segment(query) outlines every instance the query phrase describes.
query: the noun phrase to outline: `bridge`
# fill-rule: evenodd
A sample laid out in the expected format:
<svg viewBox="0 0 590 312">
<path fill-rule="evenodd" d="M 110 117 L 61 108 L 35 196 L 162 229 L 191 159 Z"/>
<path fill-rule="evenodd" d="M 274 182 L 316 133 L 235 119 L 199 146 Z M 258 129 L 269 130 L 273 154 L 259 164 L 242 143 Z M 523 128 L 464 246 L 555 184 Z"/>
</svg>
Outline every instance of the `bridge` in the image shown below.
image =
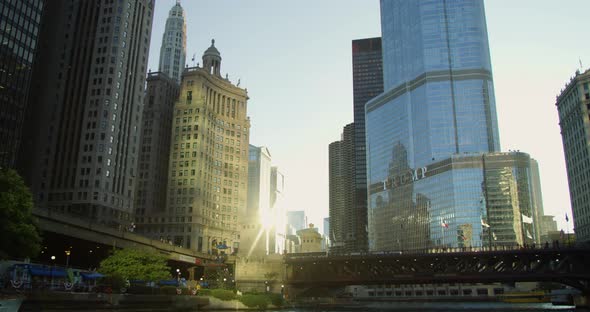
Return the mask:
<svg viewBox="0 0 590 312">
<path fill-rule="evenodd" d="M 285 283 L 292 289 L 300 289 L 308 287 L 336 287 L 350 285 L 430 284 L 443 283 L 542 282 L 557 282 L 571 286 L 581 290 L 586 294 L 590 292 L 590 248 L 573 248 L 519 249 L 456 251 L 438 252 L 426 251 L 422 253 L 394 253 L 343 255 L 328 255 L 321 253 L 308 255 L 302 254 L 285 255 Z"/>
<path fill-rule="evenodd" d="M 78 251 L 74 250 L 69 257 L 73 260 L 69 263 L 88 263 L 94 258 L 99 261 L 108 256 L 108 249 L 117 248 L 137 248 L 154 251 L 158 253 L 166 255 L 168 259 L 184 269 L 197 265 L 201 265 L 219 260 L 216 256 L 176 246 L 157 240 L 150 239 L 132 232 L 116 229 L 65 214 L 39 209 L 34 209 L 33 214 L 38 220 L 39 225 L 44 237 L 52 236 L 51 242 L 58 251 L 57 255 L 63 257 L 63 250 L 71 244 L 78 245 Z M 90 245 L 100 249 L 88 250 Z M 230 256 L 227 262 L 232 262 L 234 257 Z M 82 256 L 80 252 L 81 248 L 85 249 Z M 52 256 L 57 252 L 52 251 Z"/>
</svg>

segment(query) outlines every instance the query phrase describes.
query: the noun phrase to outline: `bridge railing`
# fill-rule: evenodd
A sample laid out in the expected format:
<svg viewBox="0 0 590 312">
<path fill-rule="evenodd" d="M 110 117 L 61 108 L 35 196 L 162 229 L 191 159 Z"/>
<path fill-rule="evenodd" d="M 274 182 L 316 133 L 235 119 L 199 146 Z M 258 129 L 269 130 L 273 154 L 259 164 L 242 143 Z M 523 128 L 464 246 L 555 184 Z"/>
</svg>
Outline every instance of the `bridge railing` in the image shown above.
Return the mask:
<svg viewBox="0 0 590 312">
<path fill-rule="evenodd" d="M 493 252 L 529 250 L 557 250 L 569 248 L 574 248 L 580 246 L 572 243 L 560 245 L 558 242 L 553 242 L 551 245 L 547 243 L 546 244 L 536 245 L 535 244 L 522 246 L 523 245 L 500 245 L 477 247 L 438 247 L 423 249 L 402 250 L 392 251 L 362 252 L 351 252 L 345 253 L 341 252 L 335 253 L 325 252 L 297 253 L 285 254 L 285 259 L 289 260 L 306 259 L 333 257 L 344 257 L 367 256 L 384 256 L 407 255 L 441 254 L 458 253 L 470 253 Z"/>
</svg>

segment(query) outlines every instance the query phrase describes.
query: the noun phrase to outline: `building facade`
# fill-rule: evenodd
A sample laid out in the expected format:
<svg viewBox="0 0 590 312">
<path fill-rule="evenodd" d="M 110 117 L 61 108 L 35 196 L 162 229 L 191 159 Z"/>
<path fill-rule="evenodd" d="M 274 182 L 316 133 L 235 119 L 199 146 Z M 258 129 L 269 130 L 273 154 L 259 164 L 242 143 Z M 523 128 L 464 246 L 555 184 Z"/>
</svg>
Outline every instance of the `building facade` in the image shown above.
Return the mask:
<svg viewBox="0 0 590 312">
<path fill-rule="evenodd" d="M 174 105 L 179 96 L 179 87 L 175 80 L 162 72 L 148 73 L 146 94 L 143 112 L 139 154 L 138 179 L 135 202 L 136 223 L 155 213 L 163 213 L 166 209 L 166 196 L 168 181 L 170 146 L 174 109 Z M 144 226 L 138 224 L 140 232 Z"/>
<path fill-rule="evenodd" d="M 42 41 L 44 54 L 41 58 L 35 95 L 32 104 L 36 109 L 37 142 L 34 156 L 32 187 L 37 207 L 89 219 L 110 226 L 128 226 L 132 221 L 134 198 L 136 186 L 141 122 L 145 92 L 145 79 L 154 4 L 154 0 L 140 0 L 132 2 L 105 1 L 101 2 L 55 0 L 47 2 Z"/>
<path fill-rule="evenodd" d="M 286 251 L 287 219 L 287 212 L 284 200 L 285 184 L 285 176 L 276 165 L 271 168 L 271 189 L 270 196 L 271 194 L 270 204 L 274 222 L 273 232 L 270 236 L 270 246 L 274 246 L 274 251 L 271 250 L 270 253 L 282 254 Z"/>
<path fill-rule="evenodd" d="M 590 240 L 590 196 L 588 191 L 590 187 L 590 178 L 587 173 L 590 167 L 590 150 L 589 146 L 590 138 L 590 69 L 582 73 L 578 71 L 557 97 L 556 100 L 566 163 L 575 234 L 578 242 L 586 242 Z"/>
<path fill-rule="evenodd" d="M 371 250 L 380 251 L 396 251 L 454 247 L 520 246 L 537 242 L 533 216 L 535 207 L 532 193 L 533 175 L 528 154 L 515 152 L 507 153 L 473 153 L 457 155 L 414 170 L 403 161 L 399 161 L 406 154 L 401 145 L 397 145 L 393 150 L 387 174 L 382 181 L 371 184 L 369 188 L 370 203 L 369 220 Z"/>
<path fill-rule="evenodd" d="M 354 132 L 354 167 L 353 180 L 354 184 L 353 203 L 354 206 L 350 212 L 354 214 L 352 217 L 358 220 L 353 229 L 348 229 L 348 231 L 355 231 L 354 236 L 357 241 L 354 247 L 355 251 L 366 251 L 368 247 L 367 234 L 367 205 L 366 142 L 365 119 L 365 104 L 370 100 L 383 92 L 383 77 L 382 56 L 381 37 L 355 40 L 352 41 L 353 94 Z"/>
<path fill-rule="evenodd" d="M 145 217 L 143 221 L 145 235 L 204 253 L 236 253 L 240 247 L 240 220 L 246 213 L 246 205 L 248 170 L 248 154 L 250 121 L 247 115 L 247 91 L 239 88 L 220 75 L 221 57 L 212 40 L 212 44 L 203 55 L 203 67 L 188 68 L 183 75 L 179 98 L 174 107 L 169 164 L 167 202 L 165 213 Z"/>
<path fill-rule="evenodd" d="M 248 186 L 246 215 L 242 221 L 241 240 L 243 254 L 249 257 L 269 255 L 271 249 L 270 242 L 271 232 L 274 219 L 272 215 L 270 203 L 271 197 L 271 156 L 268 148 L 250 145 L 249 150 L 248 173 Z"/>
<path fill-rule="evenodd" d="M 544 208 L 542 199 L 541 182 L 538 161 L 532 158 L 531 159 L 531 179 L 532 183 L 531 186 L 531 195 L 533 206 L 533 224 L 535 228 L 535 241 L 539 243 L 545 242 L 541 239 L 544 231 Z"/>
<path fill-rule="evenodd" d="M 181 76 L 184 70 L 186 61 L 186 29 L 185 14 L 179 0 L 178 0 L 174 6 L 170 9 L 168 18 L 167 18 L 160 51 L 159 71 L 165 73 L 179 84 L 181 81 Z"/>
<path fill-rule="evenodd" d="M 548 215 L 544 215 L 542 218 L 541 231 L 541 243 L 547 242 L 551 242 L 552 241 L 547 238 L 550 232 L 558 232 L 558 228 L 557 223 L 554 219 L 556 217 Z"/>
<path fill-rule="evenodd" d="M 290 235 L 296 235 L 297 230 L 298 231 L 306 228 L 306 219 L 305 212 L 301 210 L 299 211 L 287 211 L 287 234 Z"/>
<path fill-rule="evenodd" d="M 296 231 L 300 241 L 300 245 L 297 252 L 301 253 L 322 252 L 322 240 L 323 240 L 321 235 L 316 228 L 313 227 L 313 224 L 310 224 L 308 228 Z"/>
<path fill-rule="evenodd" d="M 369 246 L 373 251 L 460 247 L 483 247 L 495 245 L 521 245 L 538 241 L 534 224 L 535 211 L 541 204 L 536 204 L 533 186 L 535 180 L 530 157 L 523 153 L 498 153 L 500 148 L 489 50 L 483 0 L 435 1 L 381 0 L 381 5 L 384 93 L 368 102 L 365 107 L 367 152 Z"/>
<path fill-rule="evenodd" d="M 16 168 L 23 137 L 23 125 L 26 119 L 29 90 L 31 86 L 32 72 L 39 39 L 39 35 L 45 0 L 0 1 L 0 142 L 0 168 Z"/>
<path fill-rule="evenodd" d="M 324 249 L 328 250 L 331 244 L 330 235 L 330 218 L 328 217 L 323 219 L 323 233 L 324 245 Z"/>
<path fill-rule="evenodd" d="M 334 253 L 343 252 L 353 252 L 365 250 L 366 244 L 366 223 L 364 219 L 359 216 L 357 202 L 355 202 L 356 193 L 355 174 L 355 123 L 344 126 L 341 140 L 334 142 L 329 145 L 329 209 L 331 237 L 332 245 L 329 251 Z"/>
</svg>

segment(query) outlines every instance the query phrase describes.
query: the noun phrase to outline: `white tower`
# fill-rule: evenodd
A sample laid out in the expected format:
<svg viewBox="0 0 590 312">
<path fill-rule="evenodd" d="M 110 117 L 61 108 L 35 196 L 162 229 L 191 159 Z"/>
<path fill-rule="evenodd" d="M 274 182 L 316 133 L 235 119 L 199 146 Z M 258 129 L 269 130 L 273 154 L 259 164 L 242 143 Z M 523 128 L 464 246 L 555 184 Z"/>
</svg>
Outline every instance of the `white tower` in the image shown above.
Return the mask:
<svg viewBox="0 0 590 312">
<path fill-rule="evenodd" d="M 180 84 L 183 70 L 185 66 L 186 58 L 186 26 L 184 14 L 184 11 L 180 4 L 180 0 L 177 0 L 176 5 L 171 8 L 166 24 L 160 53 L 159 70 L 175 80 Z"/>
</svg>

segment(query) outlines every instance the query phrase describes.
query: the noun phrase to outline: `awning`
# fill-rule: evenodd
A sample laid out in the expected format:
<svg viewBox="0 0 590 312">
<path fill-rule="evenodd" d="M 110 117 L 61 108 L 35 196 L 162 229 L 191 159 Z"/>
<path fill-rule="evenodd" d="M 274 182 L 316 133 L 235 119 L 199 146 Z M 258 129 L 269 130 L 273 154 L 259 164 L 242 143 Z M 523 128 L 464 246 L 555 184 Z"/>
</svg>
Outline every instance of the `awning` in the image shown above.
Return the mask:
<svg viewBox="0 0 590 312">
<path fill-rule="evenodd" d="M 63 277 L 67 276 L 67 274 L 65 270 L 61 268 L 45 267 L 38 267 L 32 266 L 28 268 L 32 276 L 38 276 L 59 277 Z"/>
<path fill-rule="evenodd" d="M 104 275 L 97 272 L 91 272 L 85 273 L 87 272 L 82 272 L 81 275 L 84 279 L 94 280 L 99 278 L 104 277 Z"/>
</svg>

